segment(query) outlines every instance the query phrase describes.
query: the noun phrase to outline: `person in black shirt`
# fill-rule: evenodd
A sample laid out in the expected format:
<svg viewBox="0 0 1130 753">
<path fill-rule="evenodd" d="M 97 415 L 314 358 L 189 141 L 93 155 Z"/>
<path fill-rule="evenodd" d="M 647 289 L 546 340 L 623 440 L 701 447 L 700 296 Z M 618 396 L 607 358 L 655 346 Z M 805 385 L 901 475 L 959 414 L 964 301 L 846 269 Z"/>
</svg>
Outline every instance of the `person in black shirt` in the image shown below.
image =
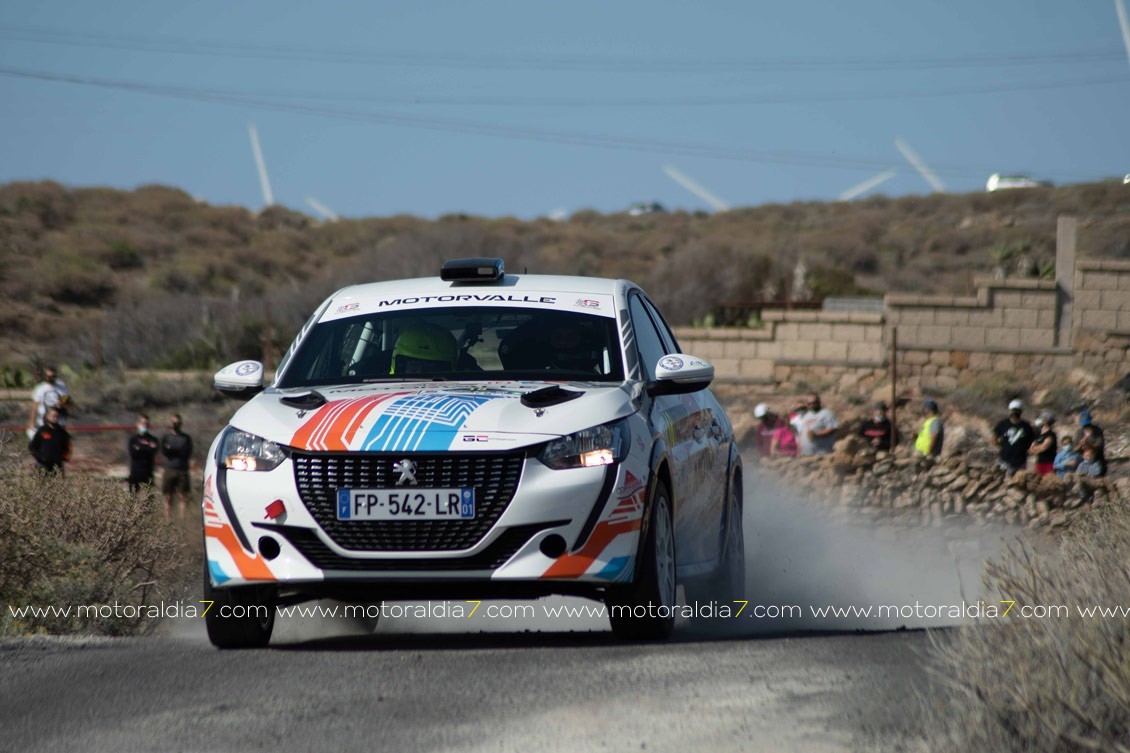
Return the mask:
<svg viewBox="0 0 1130 753">
<path fill-rule="evenodd" d="M 139 492 L 142 485 L 152 485 L 154 480 L 154 469 L 157 455 L 160 445 L 156 437 L 149 433 L 149 420 L 147 414 L 139 413 L 137 417 L 136 433 L 129 438 L 127 446 L 130 463 L 128 482 L 131 493 Z"/>
<path fill-rule="evenodd" d="M 162 488 L 166 502 L 166 517 L 170 516 L 177 496 L 181 496 L 182 502 L 179 508 L 179 518 L 184 518 L 191 486 L 189 478 L 190 463 L 193 452 L 192 438 L 182 431 L 182 419 L 180 414 L 172 414 L 169 424 L 171 431 L 163 436 L 161 442 L 161 452 L 164 457 L 164 471 L 162 481 Z"/>
<path fill-rule="evenodd" d="M 864 420 L 859 431 L 860 436 L 867 440 L 871 448 L 877 451 L 889 451 L 891 447 L 892 427 L 887 413 L 888 409 L 887 403 L 882 401 L 875 404 L 872 416 Z"/>
<path fill-rule="evenodd" d="M 1009 416 L 998 423 L 993 430 L 993 442 L 999 449 L 1000 464 L 1008 476 L 1026 468 L 1029 450 L 1035 439 L 1035 433 L 1031 424 L 1022 419 L 1023 403 L 1015 398 L 1009 404 Z"/>
<path fill-rule="evenodd" d="M 69 434 L 63 426 L 59 423 L 60 413 L 57 407 L 48 407 L 44 414 L 44 422 L 34 433 L 29 442 L 28 448 L 40 468 L 46 473 L 58 472 L 61 476 L 64 472 L 64 462 L 70 458 L 71 450 L 71 443 Z"/>
<path fill-rule="evenodd" d="M 1055 419 L 1050 413 L 1044 413 L 1035 421 L 1035 428 L 1039 432 L 1030 450 L 1035 456 L 1035 470 L 1038 475 L 1051 475 L 1054 471 L 1054 463 L 1057 450 L 1057 439 L 1054 431 L 1055 427 Z"/>
</svg>

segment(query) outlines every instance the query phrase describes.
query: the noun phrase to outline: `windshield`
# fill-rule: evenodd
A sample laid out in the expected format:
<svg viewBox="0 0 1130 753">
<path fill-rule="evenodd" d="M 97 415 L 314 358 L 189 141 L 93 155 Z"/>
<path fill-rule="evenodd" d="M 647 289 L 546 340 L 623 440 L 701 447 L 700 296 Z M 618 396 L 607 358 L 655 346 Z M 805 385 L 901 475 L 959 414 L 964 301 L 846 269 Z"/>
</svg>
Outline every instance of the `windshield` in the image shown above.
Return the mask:
<svg viewBox="0 0 1130 753">
<path fill-rule="evenodd" d="M 593 314 L 499 307 L 458 307 L 423 310 L 380 312 L 317 324 L 298 347 L 279 383 L 280 389 L 389 381 L 434 380 L 470 381 L 507 379 L 618 382 L 623 380 L 622 358 L 615 320 Z"/>
</svg>

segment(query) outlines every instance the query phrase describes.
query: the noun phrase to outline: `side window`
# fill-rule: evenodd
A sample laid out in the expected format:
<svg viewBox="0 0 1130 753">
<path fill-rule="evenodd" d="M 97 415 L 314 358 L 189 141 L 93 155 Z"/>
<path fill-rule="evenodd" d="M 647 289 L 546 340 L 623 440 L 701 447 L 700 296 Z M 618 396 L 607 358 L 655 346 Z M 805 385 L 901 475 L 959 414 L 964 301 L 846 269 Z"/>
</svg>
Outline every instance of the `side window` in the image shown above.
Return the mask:
<svg viewBox="0 0 1130 753">
<path fill-rule="evenodd" d="M 640 295 L 635 295 L 630 298 L 629 307 L 637 347 L 641 362 L 641 369 L 647 381 L 655 380 L 654 369 L 658 360 L 667 353 L 662 339 L 645 307 L 643 300 Z"/>
<path fill-rule="evenodd" d="M 648 299 L 642 299 L 647 310 L 650 314 L 658 329 L 667 353 L 671 354 L 682 352 L 670 328 L 654 306 Z"/>
</svg>

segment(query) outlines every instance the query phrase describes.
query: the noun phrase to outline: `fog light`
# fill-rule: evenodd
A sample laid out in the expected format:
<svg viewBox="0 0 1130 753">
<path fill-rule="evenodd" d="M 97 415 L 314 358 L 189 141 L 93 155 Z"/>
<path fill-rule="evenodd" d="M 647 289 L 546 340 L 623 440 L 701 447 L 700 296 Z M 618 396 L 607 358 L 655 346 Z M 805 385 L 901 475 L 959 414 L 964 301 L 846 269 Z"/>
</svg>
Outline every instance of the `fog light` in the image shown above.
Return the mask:
<svg viewBox="0 0 1130 753">
<path fill-rule="evenodd" d="M 265 536 L 259 539 L 258 544 L 258 548 L 261 555 L 267 560 L 272 560 L 278 557 L 281 552 L 281 548 L 278 542 L 273 537 Z"/>
<path fill-rule="evenodd" d="M 541 552 L 547 557 L 552 559 L 556 559 L 565 553 L 567 544 L 564 538 L 557 534 L 552 534 L 541 540 L 539 547 Z"/>
</svg>

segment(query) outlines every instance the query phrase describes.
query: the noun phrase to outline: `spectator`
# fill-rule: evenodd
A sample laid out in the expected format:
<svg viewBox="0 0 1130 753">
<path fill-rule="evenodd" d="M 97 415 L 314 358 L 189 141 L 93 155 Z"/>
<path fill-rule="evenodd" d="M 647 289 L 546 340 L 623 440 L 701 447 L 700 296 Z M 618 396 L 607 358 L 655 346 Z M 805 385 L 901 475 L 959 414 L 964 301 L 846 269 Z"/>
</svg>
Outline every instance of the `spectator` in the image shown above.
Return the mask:
<svg viewBox="0 0 1130 753">
<path fill-rule="evenodd" d="M 785 425 L 784 421 L 769 409 L 766 403 L 759 403 L 755 408 L 753 414 L 759 421 L 755 436 L 755 447 L 757 451 L 758 457 L 770 457 L 773 438 L 778 428 Z"/>
<path fill-rule="evenodd" d="M 46 473 L 58 472 L 61 476 L 64 472 L 64 463 L 71 458 L 71 442 L 69 434 L 59 421 L 59 410 L 55 407 L 48 407 L 45 412 L 43 424 L 37 428 L 29 442 L 28 448 L 40 468 Z"/>
<path fill-rule="evenodd" d="M 832 452 L 836 438 L 836 432 L 839 427 L 838 421 L 832 411 L 822 407 L 819 396 L 811 392 L 806 399 L 806 405 L 807 411 L 797 419 L 799 446 L 801 455 L 824 455 Z"/>
<path fill-rule="evenodd" d="M 859 434 L 868 441 L 870 447 L 876 451 L 889 451 L 891 447 L 892 429 L 888 414 L 888 404 L 881 401 L 875 404 L 872 416 L 864 420 L 861 426 Z"/>
<path fill-rule="evenodd" d="M 70 405 L 71 399 L 69 390 L 58 377 L 57 369 L 50 365 L 43 368 L 43 381 L 35 386 L 32 393 L 32 403 L 27 426 L 27 433 L 29 440 L 33 437 L 35 430 L 45 422 L 45 412 L 47 408 L 54 407 L 59 409 L 59 425 L 65 425 L 67 411 Z"/>
<path fill-rule="evenodd" d="M 1076 443 L 1081 449 L 1085 445 L 1093 446 L 1096 450 L 1097 459 L 1105 463 L 1105 441 L 1103 429 L 1093 422 L 1092 414 L 1089 409 L 1084 409 L 1079 412 L 1078 421 L 1080 428 L 1077 434 Z"/>
<path fill-rule="evenodd" d="M 1096 486 L 1090 479 L 1100 478 L 1106 474 L 1105 462 L 1099 458 L 1098 451 L 1093 445 L 1084 445 L 1081 450 L 1082 458 L 1075 473 L 1079 478 L 1078 486 L 1080 498 L 1086 501 L 1093 500 Z"/>
<path fill-rule="evenodd" d="M 161 442 L 161 452 L 165 460 L 165 464 L 162 482 L 162 490 L 165 496 L 166 508 L 166 516 L 170 518 L 178 493 L 183 501 L 178 510 L 178 517 L 183 519 L 188 503 L 188 497 L 191 488 L 189 474 L 193 447 L 192 438 L 182 431 L 182 419 L 180 414 L 172 414 L 169 423 L 171 431 L 163 436 Z"/>
<path fill-rule="evenodd" d="M 1035 439 L 1035 434 L 1031 424 L 1022 419 L 1023 405 L 1022 400 L 1014 399 L 1008 405 L 1009 415 L 995 426 L 993 432 L 993 444 L 999 448 L 1000 467 L 1010 476 L 1017 471 L 1026 469 L 1028 452 Z"/>
<path fill-rule="evenodd" d="M 1038 433 L 1029 452 L 1035 455 L 1035 470 L 1038 475 L 1050 475 L 1054 470 L 1054 464 L 1056 455 L 1057 441 L 1054 432 L 1055 419 L 1051 414 L 1044 412 L 1035 420 L 1035 428 Z"/>
<path fill-rule="evenodd" d="M 796 457 L 798 453 L 798 449 L 796 437 L 793 426 L 790 424 L 782 421 L 775 431 L 772 437 L 770 447 L 770 455 L 774 457 L 779 456 Z"/>
<path fill-rule="evenodd" d="M 944 425 L 941 418 L 938 404 L 933 399 L 926 399 L 923 407 L 925 418 L 916 439 L 915 448 L 918 453 L 925 457 L 940 457 L 944 439 Z"/>
<path fill-rule="evenodd" d="M 1080 461 L 1080 454 L 1075 450 L 1073 439 L 1070 434 L 1064 434 L 1060 440 L 1060 448 L 1055 457 L 1053 463 L 1053 467 L 1057 475 L 1062 477 L 1070 473 L 1074 473 Z"/>
<path fill-rule="evenodd" d="M 1082 459 L 1077 468 L 1077 474 L 1084 477 L 1089 477 L 1096 478 L 1105 476 L 1106 470 L 1104 461 L 1099 458 L 1097 449 L 1093 446 L 1089 445 L 1085 445 L 1082 449 Z"/>
<path fill-rule="evenodd" d="M 130 462 L 130 467 L 128 480 L 129 488 L 132 493 L 138 493 L 142 485 L 152 485 L 154 480 L 154 470 L 157 454 L 160 448 L 160 444 L 156 438 L 149 433 L 149 420 L 147 415 L 143 413 L 137 414 L 136 433 L 129 438 L 127 445 Z"/>
<path fill-rule="evenodd" d="M 795 433 L 799 433 L 799 420 L 807 411 L 807 405 L 803 399 L 795 401 L 788 415 L 787 421 L 793 428 Z"/>
</svg>

